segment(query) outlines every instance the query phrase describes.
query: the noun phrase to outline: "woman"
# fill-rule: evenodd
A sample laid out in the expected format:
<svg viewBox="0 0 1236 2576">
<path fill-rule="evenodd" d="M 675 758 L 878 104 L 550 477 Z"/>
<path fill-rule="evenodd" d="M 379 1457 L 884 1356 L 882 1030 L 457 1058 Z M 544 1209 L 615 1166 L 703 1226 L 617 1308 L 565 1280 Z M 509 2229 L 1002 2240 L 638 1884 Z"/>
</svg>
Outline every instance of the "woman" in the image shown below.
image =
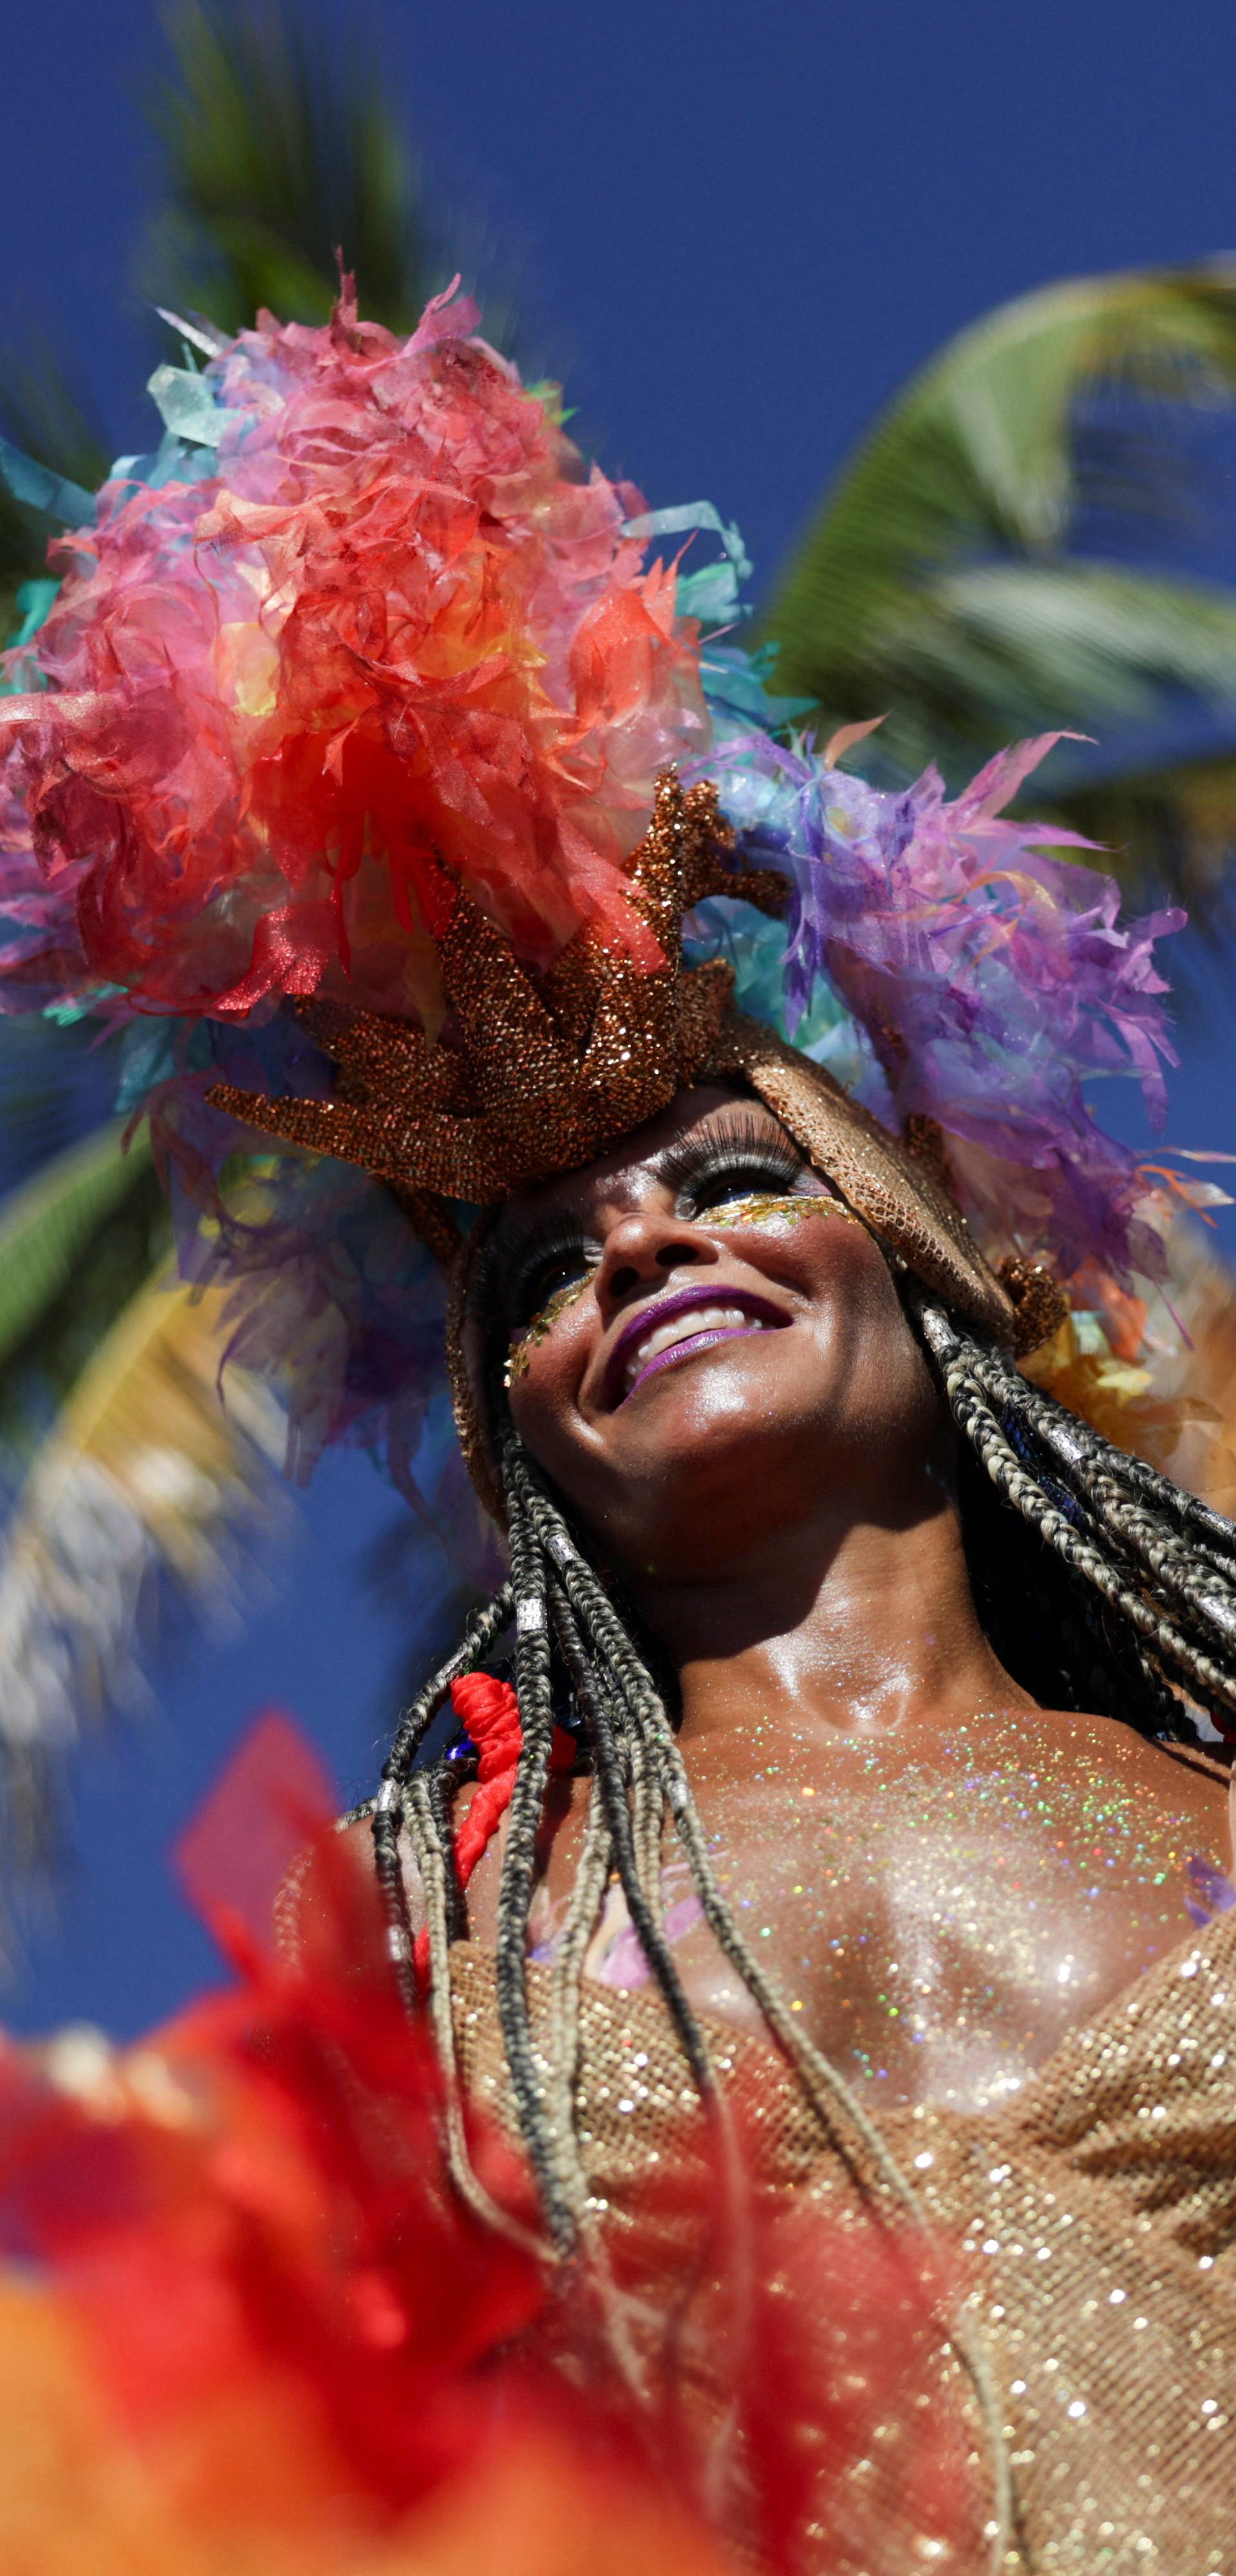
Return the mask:
<svg viewBox="0 0 1236 2576">
<path fill-rule="evenodd" d="M 960 2268 L 933 2292 L 941 2388 L 985 2467 L 976 2543 L 1009 2565 L 1222 2570 L 1236 2548 L 1229 2408 L 1236 2057 L 1230 1921 L 1189 1937 L 1202 1889 L 1222 1906 L 1230 1855 L 1220 1743 L 1236 1706 L 1236 1532 L 1057 1404 L 1014 1364 L 1080 1317 L 1107 1352 L 1163 1261 L 1147 1177 L 1093 1126 L 1080 1081 L 1163 1046 L 1149 926 L 1125 931 L 1105 882 L 1042 855 L 1059 833 L 997 819 L 1043 745 L 1021 746 L 950 806 L 936 777 L 884 795 L 791 740 L 754 667 L 699 637 L 643 543 L 656 526 L 573 459 L 557 423 L 444 298 L 403 348 L 342 307 L 327 333 L 262 328 L 211 355 L 209 440 L 105 503 L 35 653 L 40 686 L 7 709 L 11 777 L 60 900 L 51 939 L 17 866 L 23 988 L 181 1022 L 152 1110 L 182 1192 L 210 1221 L 183 1258 L 242 1281 L 241 1359 L 296 1355 L 295 1425 L 374 1437 L 408 1470 L 410 1351 L 428 1312 L 408 1226 L 452 1269 L 446 1348 L 462 1454 L 509 1551 L 510 1574 L 406 1717 L 353 1846 L 377 1871 L 406 2006 L 528 2151 L 546 2264 L 591 2273 L 633 2376 L 650 2315 L 667 2317 L 705 2412 L 717 2412 L 716 2239 L 644 2243 L 666 2168 L 699 2173 L 698 2209 L 741 2215 L 735 2132 L 756 2188 L 953 2248 Z M 829 2566 L 927 2563 L 965 2545 L 923 2524 L 893 2424 L 826 2543 Z M 841 1035 L 880 1117 L 733 1000 L 763 978 L 817 1054 Z M 210 1179 L 257 1131 L 295 1150 L 238 1200 Z M 499 2231 L 529 2230 L 477 2177 L 453 2116 L 454 2181 Z M 450 1692 L 465 1732 L 435 1761 L 425 1740 Z M 372 1176 L 365 1202 L 332 1196 L 344 1165 Z M 746 2259 L 733 2236 L 718 2276 L 729 2298 Z M 512 1627 L 514 1681 L 483 1675 Z M 674 755 L 716 780 L 682 793 Z"/>
<path fill-rule="evenodd" d="M 974 1607 L 950 1408 L 881 1250 L 759 1099 L 709 1085 L 688 1092 L 590 1168 L 508 1201 L 490 1243 L 480 1316 L 523 1363 L 509 1390 L 509 1423 L 594 1560 L 612 1573 L 666 1679 L 681 1759 L 733 1911 L 759 1926 L 761 1967 L 803 2016 L 803 2032 L 880 2099 L 977 2110 L 1007 2099 L 1077 2021 L 1092 2015 L 1186 1933 L 1186 1854 L 1228 1864 L 1226 1784 L 1119 1717 L 1043 1708 L 1017 1670 L 1042 1690 L 1054 1643 L 1007 1599 L 993 1623 L 1012 1671 L 1002 1662 Z M 761 2026 L 749 1993 L 697 1911 L 672 1944 L 691 2003 L 752 2030 Z M 537 1951 L 552 1950 L 579 1849 L 586 1782 L 564 1781 L 533 1917 Z M 468 1887 L 468 1932 L 489 1944 L 497 1932 L 497 1850 L 491 1845 Z M 609 1973 L 625 1928 L 612 1919 L 593 1967 Z M 1127 1707 L 1135 1688 L 1114 1671 L 1105 1696 Z M 969 1477 L 970 1516 L 981 1523 L 986 1497 Z"/>
</svg>

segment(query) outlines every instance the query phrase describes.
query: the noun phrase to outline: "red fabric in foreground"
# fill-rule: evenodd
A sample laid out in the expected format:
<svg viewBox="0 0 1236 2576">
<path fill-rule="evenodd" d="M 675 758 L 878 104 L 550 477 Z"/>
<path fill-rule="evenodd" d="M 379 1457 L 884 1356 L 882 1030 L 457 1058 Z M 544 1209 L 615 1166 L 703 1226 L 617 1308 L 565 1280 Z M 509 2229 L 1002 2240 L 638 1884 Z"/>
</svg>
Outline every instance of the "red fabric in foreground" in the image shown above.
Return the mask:
<svg viewBox="0 0 1236 2576">
<path fill-rule="evenodd" d="M 551 2299 L 544 2269 L 455 2196 L 442 2155 L 443 2080 L 427 2033 L 409 2025 L 394 1979 L 376 1887 L 348 1839 L 327 1828 L 315 1839 L 313 1910 L 292 1958 L 252 1936 L 239 1978 L 130 2050 L 110 2050 L 101 2034 L 70 2032 L 40 2050 L 0 2045 L 0 2242 L 18 2262 L 0 2269 L 0 2562 L 32 2576 L 135 2576 L 139 2565 L 230 2576 L 465 2576 L 496 2562 L 520 2575 L 729 2576 L 755 2559 L 769 2576 L 811 2576 L 843 2564 L 854 2500 L 848 2474 L 891 2418 L 910 2428 L 907 2469 L 923 2519 L 957 2576 L 981 2576 L 953 2454 L 925 2397 L 949 2257 L 886 2226 L 859 2236 L 760 2193 L 756 2139 L 714 2171 L 709 2134 L 639 2192 L 622 2263 L 654 2286 L 689 2216 L 726 2235 L 717 2356 L 727 2437 L 747 2463 L 733 2496 L 718 2489 L 715 2420 L 698 2421 L 677 2370 L 684 2282 L 667 2279 L 667 2340 L 653 2364 L 657 2404 L 636 2404 L 609 2348 L 586 2267 L 559 2276 Z M 268 1918 L 290 1807 L 317 1775 L 316 1758 L 282 1719 L 263 1719 L 184 1840 L 185 1871 L 213 1921 L 256 1904 L 264 1869 Z M 465 2103 L 469 2155 L 486 2190 L 527 2230 L 538 2220 L 523 2160 Z M 463 1700 L 494 1764 L 509 1767 L 512 1694 L 481 1675 Z M 543 2456 L 550 2465 L 535 2495 L 511 2482 L 514 2463 Z M 870 2576 L 904 2576 L 878 2545 L 861 2558 Z"/>
<path fill-rule="evenodd" d="M 329 1774 L 312 1744 L 286 1714 L 276 1709 L 263 1712 L 173 1848 L 175 1869 L 192 1909 L 204 1920 L 229 1959 L 242 1969 L 269 1947 L 273 1898 L 300 1853 L 332 1823 L 337 1804 Z"/>
</svg>

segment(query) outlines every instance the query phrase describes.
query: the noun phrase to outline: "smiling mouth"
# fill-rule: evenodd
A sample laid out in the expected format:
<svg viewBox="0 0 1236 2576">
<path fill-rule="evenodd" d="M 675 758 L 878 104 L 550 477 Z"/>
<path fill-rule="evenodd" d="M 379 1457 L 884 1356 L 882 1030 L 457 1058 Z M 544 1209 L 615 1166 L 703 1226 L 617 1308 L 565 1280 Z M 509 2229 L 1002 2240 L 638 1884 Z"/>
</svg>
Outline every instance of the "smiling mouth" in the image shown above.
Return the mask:
<svg viewBox="0 0 1236 2576">
<path fill-rule="evenodd" d="M 615 1350 L 607 1375 L 611 1405 L 619 1406 L 650 1376 L 727 1340 L 778 1330 L 791 1320 L 763 1300 L 742 1295 L 707 1299 L 697 1295 L 659 1301 L 642 1325 L 628 1326 Z"/>
</svg>

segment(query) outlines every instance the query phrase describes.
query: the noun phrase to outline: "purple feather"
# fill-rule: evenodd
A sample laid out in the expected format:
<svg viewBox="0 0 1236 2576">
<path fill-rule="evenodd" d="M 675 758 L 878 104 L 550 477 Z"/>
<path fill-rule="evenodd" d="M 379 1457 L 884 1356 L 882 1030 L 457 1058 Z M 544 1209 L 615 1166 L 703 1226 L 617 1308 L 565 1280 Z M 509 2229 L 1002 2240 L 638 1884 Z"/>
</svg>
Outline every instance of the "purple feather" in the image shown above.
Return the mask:
<svg viewBox="0 0 1236 2576">
<path fill-rule="evenodd" d="M 889 793 L 759 734 L 726 743 L 707 763 L 749 861 L 782 868 L 792 880 L 785 968 L 786 1023 L 792 1033 L 825 979 L 870 1037 L 888 1094 L 878 1105 L 897 1124 L 913 1114 L 932 1116 L 955 1142 L 957 1175 L 987 1237 L 1054 1255 L 1066 1277 L 1094 1260 L 1127 1285 L 1136 1271 L 1158 1273 L 1162 1247 L 1137 1210 L 1146 1193 L 1134 1156 L 1098 1129 L 1082 1091 L 1088 1077 L 1132 1074 L 1157 1122 L 1165 1112 L 1162 1062 L 1175 1063 L 1153 953 L 1156 940 L 1184 925 L 1177 910 L 1122 925 L 1117 885 L 1096 870 L 1049 855 L 1054 849 L 1094 846 L 1058 826 L 1002 820 L 1002 810 L 1059 735 L 1018 743 L 989 762 L 960 797 L 950 801 L 933 766 L 907 792 Z"/>
</svg>

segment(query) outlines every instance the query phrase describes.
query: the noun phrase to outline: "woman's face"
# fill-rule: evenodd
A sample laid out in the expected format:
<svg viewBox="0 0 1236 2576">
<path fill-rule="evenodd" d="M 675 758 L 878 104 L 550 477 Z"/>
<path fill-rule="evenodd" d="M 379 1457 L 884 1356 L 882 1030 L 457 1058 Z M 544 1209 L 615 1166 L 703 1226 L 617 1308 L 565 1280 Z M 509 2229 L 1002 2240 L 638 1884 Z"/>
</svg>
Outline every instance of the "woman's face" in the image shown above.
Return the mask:
<svg viewBox="0 0 1236 2576">
<path fill-rule="evenodd" d="M 834 1531 L 840 1515 L 895 1520 L 921 1509 L 923 1477 L 942 1448 L 942 1411 L 877 1244 L 837 1200 L 763 1104 L 716 1086 L 680 1094 L 670 1108 L 589 1169 L 523 1192 L 502 1212 L 485 1275 L 484 1302 L 509 1350 L 509 1403 L 520 1438 L 628 1575 L 682 1582 L 735 1570 L 754 1546 L 812 1518 Z"/>
</svg>

